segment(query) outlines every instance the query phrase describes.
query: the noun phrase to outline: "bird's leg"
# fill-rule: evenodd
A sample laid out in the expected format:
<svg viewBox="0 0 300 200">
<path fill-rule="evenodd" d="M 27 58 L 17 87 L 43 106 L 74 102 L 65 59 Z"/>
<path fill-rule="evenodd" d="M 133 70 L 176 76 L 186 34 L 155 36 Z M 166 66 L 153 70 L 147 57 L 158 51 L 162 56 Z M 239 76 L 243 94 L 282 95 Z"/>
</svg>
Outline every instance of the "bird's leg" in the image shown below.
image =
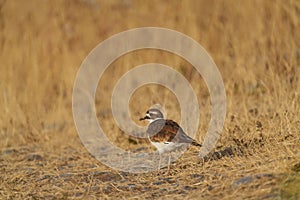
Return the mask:
<svg viewBox="0 0 300 200">
<path fill-rule="evenodd" d="M 161 157 L 162 159 L 161 153 L 159 153 L 159 158 L 158 171 L 160 171 L 161 161 Z"/>
<path fill-rule="evenodd" d="M 168 164 L 167 175 L 169 173 L 171 161 L 171 153 L 169 153 L 168 158 Z"/>
</svg>

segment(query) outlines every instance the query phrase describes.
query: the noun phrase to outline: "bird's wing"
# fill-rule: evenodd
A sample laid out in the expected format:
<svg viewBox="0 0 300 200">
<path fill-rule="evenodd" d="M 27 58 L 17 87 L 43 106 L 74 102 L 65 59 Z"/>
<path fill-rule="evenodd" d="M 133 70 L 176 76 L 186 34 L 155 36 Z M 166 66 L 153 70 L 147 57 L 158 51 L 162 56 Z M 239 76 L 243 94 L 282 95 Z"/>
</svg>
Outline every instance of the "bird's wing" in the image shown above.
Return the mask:
<svg viewBox="0 0 300 200">
<path fill-rule="evenodd" d="M 159 119 L 149 124 L 147 131 L 147 133 L 151 141 L 156 142 L 170 142 L 174 138 L 176 134 L 173 133 L 174 131 L 172 127 L 166 126 L 166 120 L 162 119 Z"/>
<path fill-rule="evenodd" d="M 176 122 L 171 120 L 167 120 L 166 124 L 170 124 L 171 126 L 176 127 L 176 130 L 174 130 L 175 137 L 174 137 L 173 141 L 179 143 L 192 143 L 194 140 L 186 134 L 183 130 Z"/>
<path fill-rule="evenodd" d="M 160 119 L 155 121 L 150 124 L 147 131 L 148 135 L 149 136 L 151 141 L 156 142 L 168 142 L 185 143 L 189 143 L 196 146 L 202 146 L 199 144 L 185 133 L 179 125 L 175 121 L 171 120 L 168 120 Z"/>
</svg>

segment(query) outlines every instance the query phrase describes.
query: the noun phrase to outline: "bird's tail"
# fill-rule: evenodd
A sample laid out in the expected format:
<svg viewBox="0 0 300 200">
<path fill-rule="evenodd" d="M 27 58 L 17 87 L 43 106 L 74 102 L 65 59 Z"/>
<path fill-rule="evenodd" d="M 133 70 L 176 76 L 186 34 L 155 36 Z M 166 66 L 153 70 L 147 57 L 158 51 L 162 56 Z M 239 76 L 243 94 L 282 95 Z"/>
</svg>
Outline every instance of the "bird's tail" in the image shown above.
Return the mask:
<svg viewBox="0 0 300 200">
<path fill-rule="evenodd" d="M 194 140 L 193 140 L 191 144 L 191 145 L 196 146 L 197 146 L 201 147 L 202 145 L 197 142 Z"/>
</svg>

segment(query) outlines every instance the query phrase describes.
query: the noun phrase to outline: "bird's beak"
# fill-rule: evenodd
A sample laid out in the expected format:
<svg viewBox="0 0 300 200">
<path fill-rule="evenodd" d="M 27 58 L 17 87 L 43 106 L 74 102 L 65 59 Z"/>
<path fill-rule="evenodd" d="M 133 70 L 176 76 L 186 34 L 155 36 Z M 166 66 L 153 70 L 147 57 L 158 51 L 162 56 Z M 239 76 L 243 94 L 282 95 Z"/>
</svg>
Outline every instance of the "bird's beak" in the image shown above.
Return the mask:
<svg viewBox="0 0 300 200">
<path fill-rule="evenodd" d="M 146 115 L 145 117 L 138 119 L 141 121 L 148 119 L 151 119 Z"/>
</svg>

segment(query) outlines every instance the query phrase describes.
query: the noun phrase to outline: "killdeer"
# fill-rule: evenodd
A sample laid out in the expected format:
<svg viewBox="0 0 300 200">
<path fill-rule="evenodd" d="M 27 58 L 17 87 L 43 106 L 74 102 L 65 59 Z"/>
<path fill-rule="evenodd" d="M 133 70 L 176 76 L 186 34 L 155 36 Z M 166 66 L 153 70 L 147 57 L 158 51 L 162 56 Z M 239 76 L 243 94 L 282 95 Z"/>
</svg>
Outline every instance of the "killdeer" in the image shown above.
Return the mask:
<svg viewBox="0 0 300 200">
<path fill-rule="evenodd" d="M 175 121 L 168 119 L 164 119 L 164 117 L 162 113 L 159 109 L 154 108 L 150 108 L 146 113 L 145 117 L 139 119 L 141 120 L 139 121 L 146 120 L 150 122 L 147 129 L 147 134 L 148 138 L 152 145 L 154 145 L 157 149 L 160 155 L 161 154 L 166 152 L 170 152 L 183 145 L 184 144 L 192 144 L 190 145 L 201 147 L 202 145 L 197 142 L 186 134 L 180 126 Z M 159 167 L 160 169 L 160 165 L 159 163 Z"/>
</svg>

